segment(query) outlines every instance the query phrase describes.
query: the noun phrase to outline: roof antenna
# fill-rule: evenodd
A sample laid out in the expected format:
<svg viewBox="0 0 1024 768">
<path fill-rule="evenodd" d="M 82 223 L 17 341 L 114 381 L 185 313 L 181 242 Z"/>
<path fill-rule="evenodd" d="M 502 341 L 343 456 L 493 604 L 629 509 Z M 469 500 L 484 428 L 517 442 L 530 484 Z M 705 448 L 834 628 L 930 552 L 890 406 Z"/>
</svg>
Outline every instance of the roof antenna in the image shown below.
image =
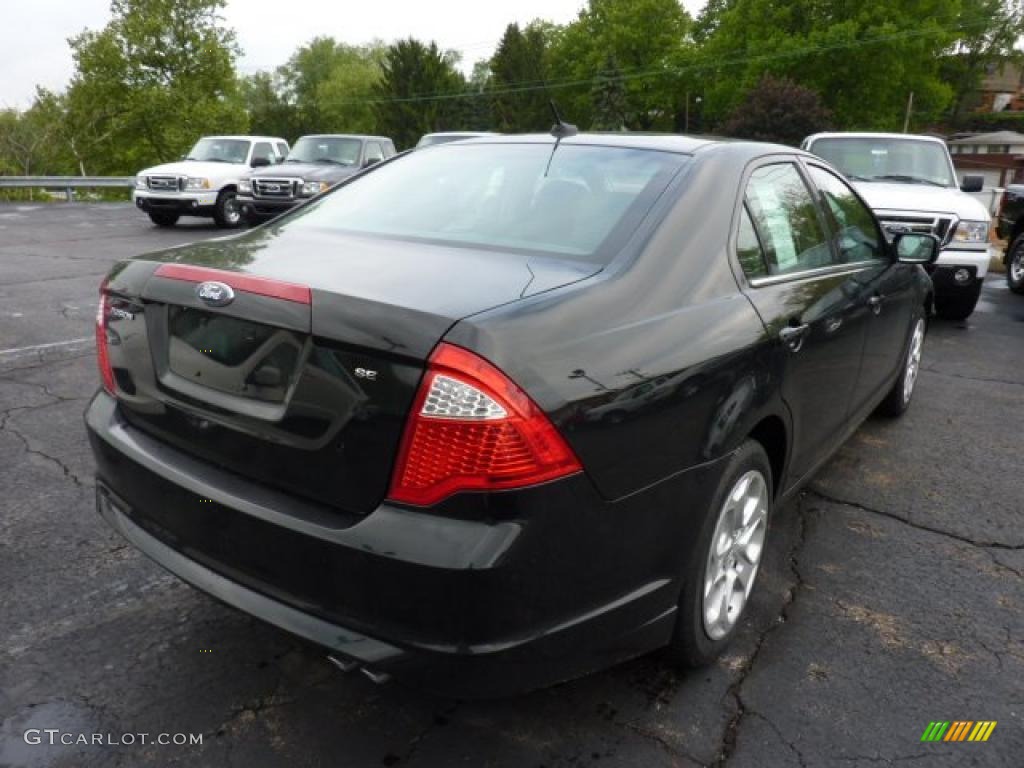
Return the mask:
<svg viewBox="0 0 1024 768">
<path fill-rule="evenodd" d="M 566 122 L 561 117 L 557 106 L 553 100 L 548 101 L 555 119 L 555 123 L 550 130 L 551 135 L 560 140 L 563 138 L 577 135 L 578 131 L 577 126 Z"/>
<path fill-rule="evenodd" d="M 544 177 L 547 177 L 554 154 L 563 138 L 577 135 L 578 130 L 576 125 L 568 123 L 563 120 L 553 99 L 548 101 L 555 119 L 555 123 L 550 130 L 550 134 L 557 139 L 554 145 L 545 170 Z"/>
</svg>

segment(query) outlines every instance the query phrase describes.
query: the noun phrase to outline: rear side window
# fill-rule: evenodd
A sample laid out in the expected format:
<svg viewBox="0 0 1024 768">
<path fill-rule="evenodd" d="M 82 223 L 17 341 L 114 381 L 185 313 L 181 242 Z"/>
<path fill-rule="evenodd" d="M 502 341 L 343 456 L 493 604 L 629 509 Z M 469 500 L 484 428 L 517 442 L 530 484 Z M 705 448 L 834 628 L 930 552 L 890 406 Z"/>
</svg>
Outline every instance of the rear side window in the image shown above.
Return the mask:
<svg viewBox="0 0 1024 768">
<path fill-rule="evenodd" d="M 888 259 L 873 214 L 857 197 L 847 184 L 832 173 L 818 166 L 810 165 L 809 172 L 812 180 L 819 189 L 826 204 L 826 214 L 832 228 L 837 251 L 841 262 L 846 263 Z"/>
<path fill-rule="evenodd" d="M 753 279 L 769 276 L 764 257 L 764 253 L 749 213 L 745 205 L 741 213 L 737 244 L 737 255 L 742 268 L 748 278 Z"/>
<path fill-rule="evenodd" d="M 814 198 L 793 163 L 781 163 L 760 167 L 752 173 L 746 191 L 746 201 L 764 251 L 770 275 L 786 275 L 833 265 L 831 249 L 822 228 Z"/>
<path fill-rule="evenodd" d="M 281 227 L 313 227 L 378 237 L 411 239 L 516 252 L 531 251 L 554 254 L 596 263 L 606 263 L 638 224 L 676 172 L 689 161 L 689 157 L 665 152 L 615 147 L 501 143 L 472 145 L 456 142 L 409 154 L 318 199 L 283 221 Z"/>
</svg>

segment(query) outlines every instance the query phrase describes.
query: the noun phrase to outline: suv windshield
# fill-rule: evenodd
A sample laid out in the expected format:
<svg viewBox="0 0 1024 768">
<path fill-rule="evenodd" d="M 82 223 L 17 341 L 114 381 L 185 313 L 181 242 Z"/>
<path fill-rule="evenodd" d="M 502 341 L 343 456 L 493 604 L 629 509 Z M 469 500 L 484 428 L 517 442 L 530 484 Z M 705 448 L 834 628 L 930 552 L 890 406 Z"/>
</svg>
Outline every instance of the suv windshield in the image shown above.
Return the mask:
<svg viewBox="0 0 1024 768">
<path fill-rule="evenodd" d="M 249 153 L 250 142 L 246 140 L 234 139 L 203 138 L 196 143 L 185 158 L 189 160 L 234 163 L 245 163 Z"/>
<path fill-rule="evenodd" d="M 956 186 L 945 146 L 935 142 L 911 139 L 880 137 L 851 137 L 845 138 L 832 137 L 815 140 L 810 151 L 828 161 L 854 181 L 890 181 L 910 183 L 922 183 L 948 187 Z"/>
<path fill-rule="evenodd" d="M 413 239 L 515 251 L 539 251 L 604 263 L 615 251 L 610 242 L 628 237 L 677 170 L 689 160 L 687 156 L 655 151 L 594 146 L 560 146 L 554 150 L 551 144 L 492 144 L 468 145 L 455 142 L 393 161 L 317 200 L 280 224 L 285 229 L 317 228 L 383 237 Z"/>
<path fill-rule="evenodd" d="M 361 140 L 352 138 L 318 137 L 301 137 L 287 156 L 286 162 L 319 163 L 331 163 L 349 166 L 356 165 L 360 158 Z"/>
</svg>

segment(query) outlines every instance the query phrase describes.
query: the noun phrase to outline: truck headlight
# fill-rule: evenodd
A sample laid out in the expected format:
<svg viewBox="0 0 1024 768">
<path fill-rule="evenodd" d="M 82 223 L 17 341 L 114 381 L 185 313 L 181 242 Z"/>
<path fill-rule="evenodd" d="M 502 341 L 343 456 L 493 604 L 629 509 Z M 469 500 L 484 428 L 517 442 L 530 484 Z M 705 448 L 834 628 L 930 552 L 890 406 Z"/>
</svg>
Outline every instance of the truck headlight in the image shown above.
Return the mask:
<svg viewBox="0 0 1024 768">
<path fill-rule="evenodd" d="M 330 185 L 326 182 L 318 181 L 304 182 L 301 189 L 301 194 L 304 196 L 312 196 L 327 190 Z"/>
<path fill-rule="evenodd" d="M 252 185 L 250 180 L 245 179 L 238 181 L 237 189 L 238 193 L 245 194 L 251 194 L 252 190 Z"/>
<path fill-rule="evenodd" d="M 186 189 L 191 190 L 211 189 L 211 183 L 208 178 L 202 178 L 188 177 L 186 184 Z"/>
<path fill-rule="evenodd" d="M 147 189 L 147 182 L 146 177 L 142 175 L 135 176 L 135 189 Z"/>
<path fill-rule="evenodd" d="M 989 223 L 985 221 L 960 221 L 954 234 L 953 241 L 961 243 L 986 243 L 989 239 Z"/>
</svg>

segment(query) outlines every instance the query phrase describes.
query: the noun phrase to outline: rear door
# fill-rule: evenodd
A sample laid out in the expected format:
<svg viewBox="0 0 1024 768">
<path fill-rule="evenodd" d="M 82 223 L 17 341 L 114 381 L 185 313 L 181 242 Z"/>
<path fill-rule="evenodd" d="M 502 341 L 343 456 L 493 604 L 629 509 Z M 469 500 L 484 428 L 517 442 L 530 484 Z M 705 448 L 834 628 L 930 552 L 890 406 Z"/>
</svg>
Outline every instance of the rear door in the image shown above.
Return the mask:
<svg viewBox="0 0 1024 768">
<path fill-rule="evenodd" d="M 761 317 L 772 340 L 776 345 L 783 397 L 792 414 L 793 434 L 789 476 L 793 481 L 811 471 L 846 435 L 847 418 L 859 370 L 868 317 L 865 307 L 860 303 L 859 270 L 840 263 L 834 252 L 822 212 L 796 158 L 780 161 L 774 158 L 755 167 L 747 179 L 737 238 L 737 256 L 747 281 L 744 290 Z"/>
<path fill-rule="evenodd" d="M 914 307 L 914 273 L 917 267 L 898 263 L 892 258 L 883 233 L 874 215 L 849 185 L 831 170 L 809 161 L 807 166 L 810 177 L 818 189 L 837 253 L 841 263 L 863 266 L 856 279 L 860 289 L 859 299 L 870 311 L 862 363 L 851 404 L 852 410 L 856 412 L 869 405 L 890 383 L 901 363 L 904 347 L 908 340 L 911 317 Z"/>
</svg>

